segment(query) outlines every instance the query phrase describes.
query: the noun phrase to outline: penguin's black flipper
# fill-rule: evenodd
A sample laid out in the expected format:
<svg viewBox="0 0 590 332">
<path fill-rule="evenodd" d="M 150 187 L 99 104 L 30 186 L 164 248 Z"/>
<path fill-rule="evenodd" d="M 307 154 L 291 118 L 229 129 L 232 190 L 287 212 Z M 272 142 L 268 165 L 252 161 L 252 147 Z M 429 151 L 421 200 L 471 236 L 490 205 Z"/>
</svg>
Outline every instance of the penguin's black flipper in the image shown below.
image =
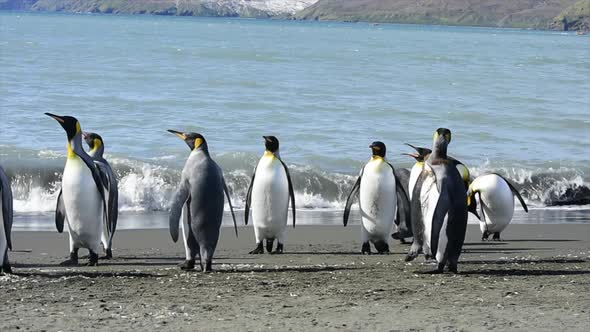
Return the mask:
<svg viewBox="0 0 590 332">
<path fill-rule="evenodd" d="M 189 187 L 186 182 L 182 182 L 179 187 L 173 198 L 170 211 L 169 222 L 170 233 L 172 238 L 174 242 L 177 242 L 179 235 L 179 224 L 182 213 L 183 208 L 186 202 L 190 200 L 190 192 Z M 189 220 L 189 226 L 190 224 L 190 218 Z"/>
<path fill-rule="evenodd" d="M 518 191 L 512 184 L 511 182 L 501 175 L 496 173 L 492 173 L 502 178 L 508 185 L 515 196 L 517 197 L 521 204 L 524 210 L 528 213 L 528 208 L 524 200 Z"/>
<path fill-rule="evenodd" d="M 64 221 L 66 217 L 65 205 L 64 204 L 62 194 L 62 190 L 60 190 L 57 200 L 56 210 L 55 215 L 55 222 L 58 233 L 62 233 L 64 228 Z"/>
<path fill-rule="evenodd" d="M 249 212 L 250 208 L 252 191 L 254 181 L 256 172 L 256 168 L 255 167 L 250 184 L 248 188 L 245 205 L 245 225 L 248 225 Z"/>
<path fill-rule="evenodd" d="M 235 233 L 236 237 L 238 237 L 238 232 L 235 214 L 234 215 L 234 210 L 232 205 L 231 200 L 227 186 L 224 178 L 222 178 L 224 191 L 226 196 L 227 196 L 228 202 L 232 216 L 233 221 L 234 225 Z"/>
<path fill-rule="evenodd" d="M 396 189 L 397 211 L 396 223 L 400 230 L 400 236 L 403 238 L 412 236 L 411 233 L 411 222 L 410 203 L 409 196 L 398 173 L 393 166 L 393 165 L 388 162 L 388 164 L 391 168 L 396 182 Z M 407 180 L 409 181 L 409 177 Z"/>
<path fill-rule="evenodd" d="M 287 176 L 288 184 L 289 194 L 291 201 L 292 212 L 293 220 L 293 226 L 295 229 L 296 212 L 294 191 L 291 178 L 290 175 L 287 165 L 279 158 L 279 159 L 283 166 L 285 170 Z"/>
<path fill-rule="evenodd" d="M 105 192 L 106 185 L 103 180 L 99 170 L 98 166 L 95 165 L 94 161 L 91 157 L 84 153 L 78 155 L 84 162 L 91 172 L 98 191 L 101 197 L 103 204 L 103 214 L 108 218 L 109 212 L 107 206 L 107 200 Z M 109 234 L 112 232 L 110 228 L 110 222 L 111 221 L 107 220 L 107 230 Z"/>
<path fill-rule="evenodd" d="M 480 209 L 481 216 L 480 221 L 486 224 L 486 218 L 484 210 L 484 203 L 481 198 L 481 193 L 479 192 L 476 193 L 479 195 Z M 474 198 L 475 200 L 475 197 Z"/>
<path fill-rule="evenodd" d="M 111 240 L 115 232 L 117 224 L 118 216 L 118 193 L 117 182 L 113 171 L 109 164 L 105 161 L 94 161 L 98 169 L 102 179 L 106 193 L 107 205 L 107 211 L 108 211 L 106 215 L 107 229 L 109 229 L 109 241 Z"/>
<path fill-rule="evenodd" d="M 3 222 L 7 244 L 7 247 L 12 251 L 11 236 L 11 232 L 13 220 L 13 201 L 12 192 L 9 181 L 2 168 L 0 166 L 0 186 L 2 193 L 2 197 L 0 197 L 2 201 L 2 206 Z"/>
<path fill-rule="evenodd" d="M 360 188 L 360 184 L 362 176 L 364 171 L 364 166 L 361 170 L 360 174 L 347 198 L 347 200 L 345 206 L 343 217 L 343 222 L 344 226 L 347 226 L 348 220 L 350 214 L 350 210 L 354 200 L 354 198 Z"/>
</svg>

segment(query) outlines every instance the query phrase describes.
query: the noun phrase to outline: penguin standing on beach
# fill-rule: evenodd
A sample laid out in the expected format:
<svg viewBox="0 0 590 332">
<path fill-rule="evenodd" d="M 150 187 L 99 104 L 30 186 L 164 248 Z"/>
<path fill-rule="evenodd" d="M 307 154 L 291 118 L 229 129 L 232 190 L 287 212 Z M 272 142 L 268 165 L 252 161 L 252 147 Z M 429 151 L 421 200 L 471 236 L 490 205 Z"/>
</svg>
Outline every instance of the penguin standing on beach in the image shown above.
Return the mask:
<svg viewBox="0 0 590 332">
<path fill-rule="evenodd" d="M 524 210 L 528 213 L 528 208 L 522 197 L 518 191 L 509 181 L 499 174 L 493 173 L 477 177 L 471 184 L 467 192 L 467 203 L 470 208 L 476 209 L 477 202 L 475 195 L 477 194 L 480 207 L 480 227 L 482 234 L 482 241 L 487 240 L 490 234 L 493 234 L 493 240 L 500 241 L 500 234 L 508 225 L 511 221 L 514 214 L 515 203 L 513 198 L 516 196 L 520 202 Z"/>
<path fill-rule="evenodd" d="M 396 226 L 396 231 L 390 236 L 394 239 L 399 240 L 401 244 L 407 244 L 406 238 L 412 238 L 411 220 L 410 216 L 412 212 L 403 209 L 409 209 L 410 205 L 409 190 L 409 183 L 411 172 L 410 170 L 403 168 L 396 168 L 394 172 L 396 176 L 396 180 L 401 184 L 406 195 L 398 195 L 398 200 L 396 216 L 394 222 Z M 399 200 L 405 200 L 402 202 Z"/>
<path fill-rule="evenodd" d="M 287 221 L 288 217 L 289 197 L 291 202 L 293 223 L 295 228 L 296 212 L 294 191 L 288 167 L 282 160 L 279 153 L 279 140 L 274 136 L 263 136 L 266 150 L 255 169 L 247 193 L 245 209 L 245 224 L 248 224 L 249 212 L 251 208 L 256 244 L 256 248 L 249 254 L 264 254 L 263 240 L 266 240 L 266 248 L 269 253 L 278 254 L 283 254 Z M 272 251 L 274 239 L 278 240 L 276 250 Z"/>
<path fill-rule="evenodd" d="M 385 159 L 386 153 L 386 147 L 384 143 L 376 141 L 369 146 L 372 152 L 371 160 L 361 169 L 359 176 L 347 198 L 343 218 L 344 227 L 347 225 L 353 200 L 357 193 L 359 197 L 359 208 L 361 216 L 361 226 L 362 254 L 371 254 L 370 242 L 372 243 L 379 254 L 389 253 L 389 247 L 388 240 L 392 232 L 394 221 L 398 208 L 404 213 L 409 213 L 408 198 L 401 182 L 397 177 L 394 167 Z"/>
<path fill-rule="evenodd" d="M 410 261 L 417 257 L 421 251 L 428 257 L 435 257 L 438 263 L 437 273 L 442 273 L 444 268 L 448 264 L 449 271 L 457 273 L 457 265 L 465 237 L 467 225 L 467 198 L 464 179 L 456 167 L 457 161 L 450 159 L 447 155 L 447 147 L 451 140 L 451 130 L 444 128 L 438 128 L 434 135 L 432 152 L 425 163 L 413 189 L 411 204 L 412 214 L 412 227 L 414 234 L 414 241 L 406 257 L 406 261 Z"/>
<path fill-rule="evenodd" d="M 3 168 L 0 165 L 0 274 L 5 273 L 12 273 L 11 267 L 8 258 L 8 249 L 12 250 L 11 233 L 13 218 L 13 200 L 10 182 Z"/>
<path fill-rule="evenodd" d="M 105 250 L 105 254 L 104 259 L 112 259 L 112 240 L 116 229 L 118 217 L 118 184 L 116 176 L 108 161 L 103 157 L 104 149 L 104 143 L 102 137 L 96 133 L 88 132 L 83 133 L 83 138 L 91 150 L 88 153 L 92 158 L 99 171 L 104 184 L 107 203 L 107 209 L 108 213 L 103 226 L 101 241 Z M 107 220 L 110 220 L 110 228 L 108 225 Z"/>
<path fill-rule="evenodd" d="M 92 159 L 84 150 L 82 144 L 82 130 L 79 122 L 76 118 L 69 116 L 61 116 L 45 113 L 56 120 L 66 132 L 68 141 L 67 146 L 68 155 L 62 177 L 62 187 L 58 197 L 56 212 L 56 227 L 59 233 L 63 232 L 64 220 L 67 220 L 69 230 L 70 258 L 60 264 L 64 266 L 78 265 L 78 249 L 83 248 L 89 249 L 89 266 L 98 265 L 98 253 L 100 246 L 104 216 L 106 215 L 109 232 L 112 226 L 111 222 L 108 218 L 107 203 L 105 197 L 105 187 L 98 168 Z"/>
<path fill-rule="evenodd" d="M 179 186 L 172 200 L 169 222 L 171 235 L 174 242 L 178 240 L 179 221 L 183 219 L 182 225 L 186 256 L 186 260 L 180 267 L 184 270 L 194 269 L 196 256 L 199 255 L 201 271 L 206 272 L 212 271 L 212 260 L 218 242 L 224 207 L 224 192 L 227 197 L 233 220 L 236 238 L 238 234 L 235 217 L 228 190 L 224 179 L 222 170 L 210 156 L 206 140 L 201 134 L 189 132 L 185 133 L 173 130 L 167 130 L 182 139 L 189 147 L 191 151 L 183 169 Z"/>
</svg>

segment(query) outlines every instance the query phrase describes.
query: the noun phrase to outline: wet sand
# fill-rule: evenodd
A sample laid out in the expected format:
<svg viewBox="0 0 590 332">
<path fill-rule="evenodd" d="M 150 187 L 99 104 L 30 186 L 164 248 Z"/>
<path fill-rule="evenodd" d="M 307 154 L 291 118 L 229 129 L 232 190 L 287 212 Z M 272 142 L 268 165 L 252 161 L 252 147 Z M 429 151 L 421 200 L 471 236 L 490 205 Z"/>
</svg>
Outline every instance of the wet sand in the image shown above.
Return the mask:
<svg viewBox="0 0 590 332">
<path fill-rule="evenodd" d="M 403 258 L 409 246 L 393 242 L 391 255 L 360 256 L 359 227 L 299 226 L 289 231 L 284 255 L 247 255 L 254 245 L 252 228 L 240 228 L 240 238 L 236 239 L 231 228 L 223 229 L 214 265 L 215 273 L 181 272 L 177 266 L 184 258 L 182 242 L 173 244 L 167 230 L 123 230 L 116 234 L 113 260 L 103 262 L 97 267 L 62 268 L 56 265 L 67 257 L 68 235 L 51 232 L 17 232 L 13 234 L 14 251 L 10 253 L 14 274 L 0 277 L 0 331 L 27 330 L 35 331 L 128 330 L 190 330 L 225 331 L 292 330 L 300 331 L 349 330 L 405 331 L 430 330 L 551 330 L 584 331 L 590 324 L 590 225 L 511 225 L 503 236 L 504 242 L 481 242 L 478 226 L 470 225 L 459 268 L 459 274 L 430 275 L 435 266 L 421 258 L 411 263 L 404 263 Z"/>
</svg>

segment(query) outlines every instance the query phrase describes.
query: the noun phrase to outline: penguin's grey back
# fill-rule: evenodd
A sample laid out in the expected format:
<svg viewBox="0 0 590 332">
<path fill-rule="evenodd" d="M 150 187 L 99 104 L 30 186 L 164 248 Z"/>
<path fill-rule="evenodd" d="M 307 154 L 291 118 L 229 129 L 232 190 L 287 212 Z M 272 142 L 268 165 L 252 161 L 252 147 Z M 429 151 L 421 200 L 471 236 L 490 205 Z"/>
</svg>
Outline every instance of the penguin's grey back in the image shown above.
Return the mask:
<svg viewBox="0 0 590 332">
<path fill-rule="evenodd" d="M 189 206 L 191 215 L 191 227 L 195 233 L 198 242 L 207 241 L 212 239 L 211 235 L 218 234 L 223 215 L 224 198 L 223 183 L 223 177 L 221 169 L 216 162 L 203 152 L 193 152 L 186 163 L 182 173 L 182 181 L 188 181 L 190 189 L 190 202 Z M 214 236 L 216 241 L 217 236 Z"/>
</svg>

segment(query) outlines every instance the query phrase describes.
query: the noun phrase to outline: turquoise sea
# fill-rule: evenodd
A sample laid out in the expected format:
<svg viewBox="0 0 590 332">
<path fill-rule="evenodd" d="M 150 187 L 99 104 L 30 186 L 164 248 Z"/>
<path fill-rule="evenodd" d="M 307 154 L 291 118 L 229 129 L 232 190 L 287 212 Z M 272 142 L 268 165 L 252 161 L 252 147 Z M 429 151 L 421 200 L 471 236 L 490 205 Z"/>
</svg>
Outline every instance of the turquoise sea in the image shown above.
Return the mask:
<svg viewBox="0 0 590 332">
<path fill-rule="evenodd" d="M 370 157 L 369 143 L 379 139 L 387 144 L 389 158 L 396 167 L 410 167 L 413 161 L 400 153 L 411 151 L 403 142 L 429 147 L 434 129 L 445 126 L 454 132 L 449 152 L 469 166 L 474 176 L 493 170 L 509 177 L 521 191 L 532 209 L 528 215 L 517 211 L 515 223 L 590 222 L 590 37 L 551 31 L 409 25 L 330 23 L 224 18 L 47 14 L 0 11 L 0 163 L 12 178 L 18 229 L 49 229 L 65 158 L 66 133 L 43 112 L 77 116 L 84 130 L 98 132 L 105 140 L 107 155 L 119 175 L 122 227 L 165 227 L 168 203 L 189 149 L 166 129 L 201 132 L 208 141 L 212 153 L 223 168 L 236 206 L 241 207 L 253 168 L 264 150 L 262 135 L 276 135 L 281 141 L 281 155 L 292 171 L 302 223 L 339 223 L 344 201 L 362 164 Z"/>
</svg>

